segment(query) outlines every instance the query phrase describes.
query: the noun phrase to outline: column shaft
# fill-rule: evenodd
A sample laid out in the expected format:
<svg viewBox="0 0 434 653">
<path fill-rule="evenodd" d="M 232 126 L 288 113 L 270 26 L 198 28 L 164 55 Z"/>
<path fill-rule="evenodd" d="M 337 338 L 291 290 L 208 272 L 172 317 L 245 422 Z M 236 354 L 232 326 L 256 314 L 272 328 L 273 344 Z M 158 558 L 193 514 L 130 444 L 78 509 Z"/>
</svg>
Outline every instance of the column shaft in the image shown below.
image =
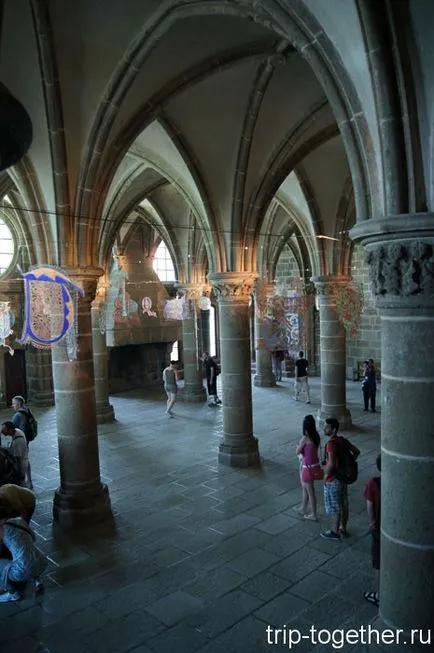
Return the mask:
<svg viewBox="0 0 434 653">
<path fill-rule="evenodd" d="M 40 349 L 33 347 L 29 347 L 26 351 L 26 368 L 28 401 L 33 405 L 44 407 L 54 406 L 54 395 L 52 365 L 52 357 L 50 349 Z"/>
<path fill-rule="evenodd" d="M 55 494 L 53 510 L 54 520 L 66 527 L 103 520 L 111 514 L 110 502 L 107 487 L 101 484 L 100 477 L 93 362 L 91 322 L 91 305 L 96 289 L 96 276 L 85 269 L 81 272 L 68 271 L 70 278 L 81 284 L 85 291 L 85 297 L 78 299 L 77 333 L 78 351 L 76 360 L 70 362 L 68 358 L 65 340 L 52 349 L 53 376 L 55 393 L 60 472 L 60 486 Z"/>
<path fill-rule="evenodd" d="M 255 295 L 254 310 L 254 325 L 255 341 L 256 363 L 256 373 L 254 377 L 254 385 L 260 387 L 272 387 L 276 385 L 276 380 L 273 373 L 272 364 L 272 355 L 267 345 L 266 334 L 267 329 L 264 321 L 261 303 L 266 301 L 267 293 L 272 294 L 274 289 L 271 283 L 265 287 L 261 288 L 263 296 L 259 297 L 257 292 Z"/>
<path fill-rule="evenodd" d="M 341 429 L 347 429 L 351 427 L 351 415 L 346 406 L 346 333 L 338 318 L 336 306 L 336 290 L 339 284 L 349 283 L 347 277 L 325 276 L 314 279 L 319 297 L 320 321 L 321 380 L 321 406 L 318 416 L 318 421 L 321 426 L 328 417 L 338 418 Z"/>
<path fill-rule="evenodd" d="M 202 402 L 206 400 L 206 391 L 203 385 L 202 363 L 199 360 L 198 341 L 195 300 L 190 299 L 190 317 L 182 321 L 183 353 L 184 381 L 184 387 L 180 397 L 182 401 L 190 403 L 198 402 Z"/>
<path fill-rule="evenodd" d="M 109 401 L 108 366 L 108 357 L 105 333 L 101 333 L 100 316 L 101 305 L 95 304 L 91 308 L 92 330 L 93 360 L 94 364 L 95 393 L 96 405 L 97 423 L 104 423 L 111 422 L 115 419 L 114 410 Z"/>
<path fill-rule="evenodd" d="M 246 467 L 257 463 L 259 459 L 258 442 L 253 435 L 251 374 L 250 355 L 250 315 L 249 302 L 253 287 L 254 276 L 248 274 L 223 273 L 209 275 L 219 302 L 221 359 L 222 373 L 223 440 L 219 448 L 219 461 L 225 464 L 240 467 Z"/>
<path fill-rule="evenodd" d="M 382 356 L 381 429 L 382 471 L 381 494 L 382 510 L 381 533 L 380 619 L 391 629 L 403 628 L 408 640 L 411 629 L 424 629 L 425 636 L 433 624 L 434 574 L 434 525 L 432 499 L 434 488 L 434 400 L 434 245 L 433 214 L 415 214 L 367 221 L 353 228 L 350 236 L 362 242 L 370 272 L 373 290 L 381 316 Z"/>
<path fill-rule="evenodd" d="M 211 343 L 210 338 L 210 310 L 200 310 L 200 324 L 201 346 L 201 351 L 210 353 L 210 347 Z"/>
</svg>

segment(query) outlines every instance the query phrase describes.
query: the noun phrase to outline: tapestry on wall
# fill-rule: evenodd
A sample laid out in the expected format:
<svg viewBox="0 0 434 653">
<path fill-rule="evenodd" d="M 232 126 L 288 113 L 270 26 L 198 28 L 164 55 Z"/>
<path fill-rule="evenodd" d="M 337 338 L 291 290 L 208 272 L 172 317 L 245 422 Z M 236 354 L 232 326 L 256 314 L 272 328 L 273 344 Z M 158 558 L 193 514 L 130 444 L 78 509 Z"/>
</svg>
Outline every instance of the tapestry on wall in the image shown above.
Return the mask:
<svg viewBox="0 0 434 653">
<path fill-rule="evenodd" d="M 44 266 L 25 273 L 18 267 L 20 273 L 24 279 L 25 300 L 24 307 L 24 323 L 22 336 L 19 342 L 23 344 L 30 343 L 39 348 L 49 348 L 66 338 L 67 352 L 70 360 L 75 360 L 77 355 L 76 326 L 78 295 L 85 296 L 82 288 L 75 284 L 60 270 L 54 267 Z"/>
<path fill-rule="evenodd" d="M 177 320 L 181 321 L 189 318 L 191 314 L 190 309 L 190 303 L 188 299 L 184 296 L 182 296 L 166 301 L 164 306 L 163 313 L 165 320 Z"/>
<path fill-rule="evenodd" d="M 15 321 L 15 317 L 10 308 L 10 301 L 0 301 L 0 345 L 4 347 L 8 350 L 11 355 L 14 355 L 14 350 L 7 342 L 8 337 L 13 333 L 13 326 Z"/>
</svg>

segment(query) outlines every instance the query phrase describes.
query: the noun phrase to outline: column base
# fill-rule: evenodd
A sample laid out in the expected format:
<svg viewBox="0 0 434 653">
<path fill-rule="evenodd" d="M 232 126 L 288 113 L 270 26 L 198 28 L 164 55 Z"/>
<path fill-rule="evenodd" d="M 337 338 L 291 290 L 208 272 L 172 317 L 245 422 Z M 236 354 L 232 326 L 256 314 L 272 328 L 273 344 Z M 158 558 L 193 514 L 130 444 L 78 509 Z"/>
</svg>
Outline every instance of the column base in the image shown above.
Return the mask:
<svg viewBox="0 0 434 653">
<path fill-rule="evenodd" d="M 108 489 L 106 485 L 100 484 L 98 488 L 91 490 L 76 491 L 73 493 L 66 493 L 60 488 L 56 490 L 53 503 L 53 521 L 58 524 L 63 528 L 68 529 L 77 526 L 102 522 L 112 517 L 111 504 Z"/>
<path fill-rule="evenodd" d="M 333 417 L 337 418 L 340 426 L 339 430 L 342 431 L 350 430 L 352 427 L 352 420 L 350 411 L 346 407 L 341 407 L 331 411 L 329 410 L 325 411 L 321 408 L 317 414 L 317 426 L 319 430 L 323 429 L 326 419 Z"/>
<path fill-rule="evenodd" d="M 109 423 L 115 421 L 115 415 L 113 406 L 109 402 L 102 404 L 96 404 L 96 410 L 97 424 Z"/>
<path fill-rule="evenodd" d="M 253 382 L 254 386 L 259 387 L 275 387 L 276 385 L 276 380 L 273 374 L 271 378 L 267 375 L 268 376 L 257 374 L 254 377 Z"/>
<path fill-rule="evenodd" d="M 28 403 L 32 406 L 43 407 L 51 407 L 55 405 L 55 400 L 54 391 L 49 391 L 45 392 L 32 393 L 29 397 Z"/>
<path fill-rule="evenodd" d="M 207 398 L 207 394 L 205 388 L 202 386 L 195 388 L 183 388 L 179 393 L 179 401 L 186 403 L 201 403 L 205 402 Z"/>
<path fill-rule="evenodd" d="M 224 441 L 219 445 L 219 450 L 218 459 L 219 463 L 229 466 L 244 468 L 260 464 L 260 458 L 257 438 L 252 436 L 238 444 L 231 444 Z"/>
</svg>

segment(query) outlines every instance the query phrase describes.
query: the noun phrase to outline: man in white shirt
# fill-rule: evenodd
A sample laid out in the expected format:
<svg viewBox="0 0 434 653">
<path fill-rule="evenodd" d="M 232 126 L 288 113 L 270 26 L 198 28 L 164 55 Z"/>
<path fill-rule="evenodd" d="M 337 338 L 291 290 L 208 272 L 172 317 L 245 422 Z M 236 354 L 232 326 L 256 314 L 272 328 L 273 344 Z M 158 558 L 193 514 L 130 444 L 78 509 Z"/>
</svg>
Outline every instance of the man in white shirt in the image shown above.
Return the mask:
<svg viewBox="0 0 434 653">
<path fill-rule="evenodd" d="M 20 484 L 24 486 L 28 467 L 28 452 L 27 441 L 24 432 L 14 426 L 12 422 L 6 420 L 1 427 L 1 434 L 7 437 L 11 437 L 11 444 L 10 442 L 9 450 L 16 459 L 21 473 L 22 480 Z"/>
</svg>

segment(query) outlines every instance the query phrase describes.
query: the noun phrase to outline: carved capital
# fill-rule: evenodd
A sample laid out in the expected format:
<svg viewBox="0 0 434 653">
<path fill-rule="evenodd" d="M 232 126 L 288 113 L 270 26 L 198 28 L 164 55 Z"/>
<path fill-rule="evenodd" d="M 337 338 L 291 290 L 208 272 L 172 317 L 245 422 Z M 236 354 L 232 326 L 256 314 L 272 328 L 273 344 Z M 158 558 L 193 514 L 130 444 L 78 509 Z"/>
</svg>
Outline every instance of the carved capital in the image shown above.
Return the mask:
<svg viewBox="0 0 434 653">
<path fill-rule="evenodd" d="M 94 300 L 96 293 L 99 278 L 104 275 L 104 271 L 102 268 L 98 268 L 91 266 L 86 266 L 84 267 L 62 268 L 62 271 L 75 283 L 82 288 L 84 292 L 84 297 L 80 300 L 91 302 Z"/>
<path fill-rule="evenodd" d="M 209 275 L 208 279 L 212 285 L 215 294 L 219 300 L 226 300 L 235 299 L 248 301 L 252 295 L 256 278 L 256 275 L 252 273 L 241 273 L 229 272 L 227 273 L 217 273 Z"/>
<path fill-rule="evenodd" d="M 180 292 L 182 292 L 187 299 L 193 300 L 197 301 L 201 296 L 205 294 L 207 286 L 206 284 L 192 283 L 176 283 L 175 286 Z"/>
<path fill-rule="evenodd" d="M 383 242 L 378 244 L 370 243 L 365 246 L 365 261 L 369 266 L 369 271 L 373 294 L 379 298 L 391 296 L 406 298 L 421 296 L 434 297 L 434 239 L 427 240 L 415 238 L 411 240 Z"/>
<path fill-rule="evenodd" d="M 337 295 L 338 288 L 348 285 L 351 281 L 350 277 L 345 276 L 329 275 L 331 276 L 312 277 L 311 280 L 315 285 L 316 291 L 319 296 L 333 297 Z"/>
</svg>

